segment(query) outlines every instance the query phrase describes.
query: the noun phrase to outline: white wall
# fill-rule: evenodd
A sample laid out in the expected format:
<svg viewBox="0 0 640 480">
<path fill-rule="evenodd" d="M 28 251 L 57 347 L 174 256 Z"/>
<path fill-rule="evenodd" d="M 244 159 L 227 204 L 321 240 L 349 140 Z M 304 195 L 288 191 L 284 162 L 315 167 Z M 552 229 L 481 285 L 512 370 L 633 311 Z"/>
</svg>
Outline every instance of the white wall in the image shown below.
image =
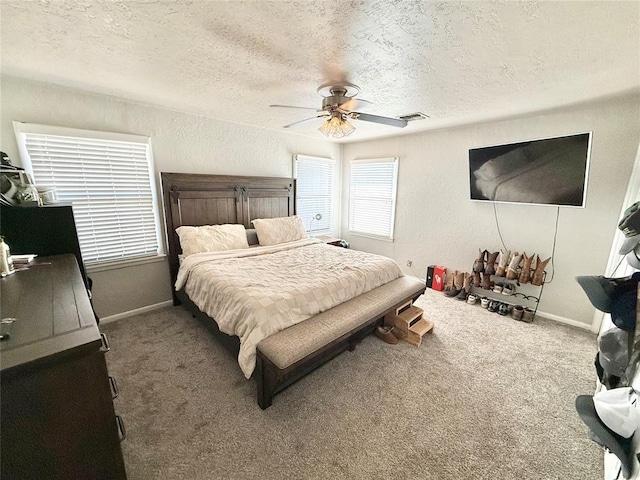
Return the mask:
<svg viewBox="0 0 640 480">
<path fill-rule="evenodd" d="M 342 233 L 355 248 L 384 254 L 396 259 L 407 273 L 406 260 L 414 260 L 413 270 L 422 277 L 428 264 L 442 264 L 452 269 L 469 270 L 478 248 L 497 250 L 500 246 L 491 205 L 469 201 L 467 165 L 468 148 L 587 131 L 594 131 L 586 209 L 560 209 L 554 281 L 545 288 L 540 308 L 542 312 L 587 324 L 591 324 L 593 309 L 575 281 L 575 275 L 603 273 L 640 136 L 640 98 L 636 95 L 523 118 L 344 145 L 342 149 L 343 179 Z M 147 135 L 152 138 L 156 171 L 281 176 L 292 175 L 292 154 L 301 153 L 340 159 L 341 147 L 337 144 L 180 113 L 48 84 L 9 77 L 1 77 L 0 148 L 17 161 L 19 157 L 11 122 L 15 120 L 79 128 Z M 347 235 L 348 159 L 377 157 L 400 156 L 399 187 L 394 244 Z M 167 262 L 163 261 L 139 266 L 93 272 L 95 304 L 99 314 L 104 317 L 170 300 L 170 282 Z M 498 204 L 497 211 L 504 238 L 509 248 L 551 255 L 556 209 L 549 207 Z"/>
<path fill-rule="evenodd" d="M 633 95 L 516 119 L 345 145 L 343 151 L 343 199 L 342 232 L 355 248 L 391 256 L 408 274 L 407 260 L 413 260 L 413 270 L 423 277 L 428 264 L 439 264 L 454 270 L 470 271 L 479 248 L 497 251 L 501 246 L 495 222 L 493 204 L 469 201 L 468 148 L 500 144 L 590 131 L 594 131 L 586 208 L 560 208 L 553 282 L 545 286 L 539 308 L 541 313 L 590 325 L 595 311 L 573 277 L 579 275 L 602 274 L 605 268 L 640 138 L 640 96 Z M 400 159 L 395 231 L 395 242 L 389 243 L 346 234 L 348 227 L 348 198 L 349 160 L 396 156 Z M 497 204 L 497 213 L 503 237 L 508 248 L 549 257 L 552 250 L 557 208 L 544 206 Z"/>
<path fill-rule="evenodd" d="M 316 141 L 304 137 L 256 128 L 134 103 L 111 97 L 13 77 L 1 77 L 0 126 L 0 150 L 6 152 L 16 164 L 21 164 L 11 121 L 18 121 L 94 130 L 145 135 L 151 137 L 156 172 L 176 172 L 265 176 L 292 176 L 292 155 L 298 153 L 340 159 L 340 146 L 320 139 Z M 100 317 L 104 317 L 167 301 L 171 298 L 170 279 L 167 260 L 133 267 L 98 271 L 90 274 L 94 281 L 94 304 Z M 340 229 L 336 219 L 335 230 Z"/>
</svg>

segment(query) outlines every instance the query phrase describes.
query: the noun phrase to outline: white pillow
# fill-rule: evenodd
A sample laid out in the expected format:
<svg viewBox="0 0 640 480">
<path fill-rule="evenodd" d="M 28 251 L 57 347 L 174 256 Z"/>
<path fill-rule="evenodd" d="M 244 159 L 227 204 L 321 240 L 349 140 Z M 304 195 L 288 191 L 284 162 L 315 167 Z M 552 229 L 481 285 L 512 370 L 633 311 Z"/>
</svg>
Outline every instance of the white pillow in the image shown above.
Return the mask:
<svg viewBox="0 0 640 480">
<path fill-rule="evenodd" d="M 261 246 L 267 246 L 299 240 L 307 237 L 304 224 L 301 218 L 297 216 L 285 217 L 266 219 L 254 219 L 253 223 Z"/>
<path fill-rule="evenodd" d="M 185 226 L 178 227 L 176 231 L 179 236 L 183 253 L 185 257 L 196 253 L 224 251 L 228 250 L 249 248 L 244 225 L 238 224 L 225 224 L 226 225 Z"/>
</svg>

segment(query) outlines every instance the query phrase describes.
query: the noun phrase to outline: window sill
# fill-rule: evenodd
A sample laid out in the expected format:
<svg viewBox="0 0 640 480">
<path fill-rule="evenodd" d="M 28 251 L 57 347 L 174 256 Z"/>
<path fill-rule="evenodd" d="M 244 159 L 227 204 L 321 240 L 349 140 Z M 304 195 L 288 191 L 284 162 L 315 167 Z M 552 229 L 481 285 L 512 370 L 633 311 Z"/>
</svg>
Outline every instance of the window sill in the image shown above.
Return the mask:
<svg viewBox="0 0 640 480">
<path fill-rule="evenodd" d="M 85 266 L 88 273 L 98 272 L 125 268 L 166 261 L 167 255 L 165 254 L 160 254 L 153 256 L 149 256 L 137 258 L 112 261 L 100 263 L 88 264 Z"/>
<path fill-rule="evenodd" d="M 370 239 L 383 241 L 385 242 L 392 243 L 394 242 L 393 238 L 386 237 L 369 234 L 357 232 L 349 231 L 347 231 L 348 236 L 349 235 L 366 238 Z"/>
</svg>

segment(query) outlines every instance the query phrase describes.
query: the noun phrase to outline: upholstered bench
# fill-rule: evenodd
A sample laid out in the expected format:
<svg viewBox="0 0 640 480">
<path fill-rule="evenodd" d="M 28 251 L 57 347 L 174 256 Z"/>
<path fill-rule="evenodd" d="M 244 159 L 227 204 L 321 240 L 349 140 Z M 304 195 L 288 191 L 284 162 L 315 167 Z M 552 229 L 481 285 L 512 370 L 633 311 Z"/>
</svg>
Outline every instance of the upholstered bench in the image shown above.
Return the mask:
<svg viewBox="0 0 640 480">
<path fill-rule="evenodd" d="M 359 342 L 381 324 L 384 316 L 409 300 L 418 298 L 425 291 L 425 284 L 415 277 L 405 276 L 388 283 L 277 333 L 260 342 L 257 349 L 257 362 L 254 374 L 258 384 L 258 403 L 263 410 L 269 407 L 275 394 L 346 349 L 352 351 Z"/>
</svg>

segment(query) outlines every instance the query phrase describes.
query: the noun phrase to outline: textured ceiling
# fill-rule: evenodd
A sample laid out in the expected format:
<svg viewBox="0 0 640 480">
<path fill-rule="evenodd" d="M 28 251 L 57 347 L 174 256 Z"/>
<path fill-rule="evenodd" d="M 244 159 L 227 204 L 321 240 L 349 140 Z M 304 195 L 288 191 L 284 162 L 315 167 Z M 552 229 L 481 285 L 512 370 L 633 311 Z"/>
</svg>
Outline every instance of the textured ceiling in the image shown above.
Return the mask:
<svg viewBox="0 0 640 480">
<path fill-rule="evenodd" d="M 51 1 L 1 0 L 2 71 L 6 74 L 51 82 L 230 121 L 320 138 L 319 119 L 285 130 L 280 126 L 314 115 L 313 111 L 268 108 L 271 103 L 319 107 L 322 101 L 315 88 L 327 80 L 346 79 L 361 86 L 361 97 L 374 102 L 365 112 L 393 116 L 422 111 L 432 118 L 412 123 L 404 130 L 354 120 L 357 129 L 349 141 L 516 115 L 640 89 L 640 2 L 511 2 L 439 2 L 372 0 L 350 1 L 195 1 L 111 0 Z"/>
</svg>

